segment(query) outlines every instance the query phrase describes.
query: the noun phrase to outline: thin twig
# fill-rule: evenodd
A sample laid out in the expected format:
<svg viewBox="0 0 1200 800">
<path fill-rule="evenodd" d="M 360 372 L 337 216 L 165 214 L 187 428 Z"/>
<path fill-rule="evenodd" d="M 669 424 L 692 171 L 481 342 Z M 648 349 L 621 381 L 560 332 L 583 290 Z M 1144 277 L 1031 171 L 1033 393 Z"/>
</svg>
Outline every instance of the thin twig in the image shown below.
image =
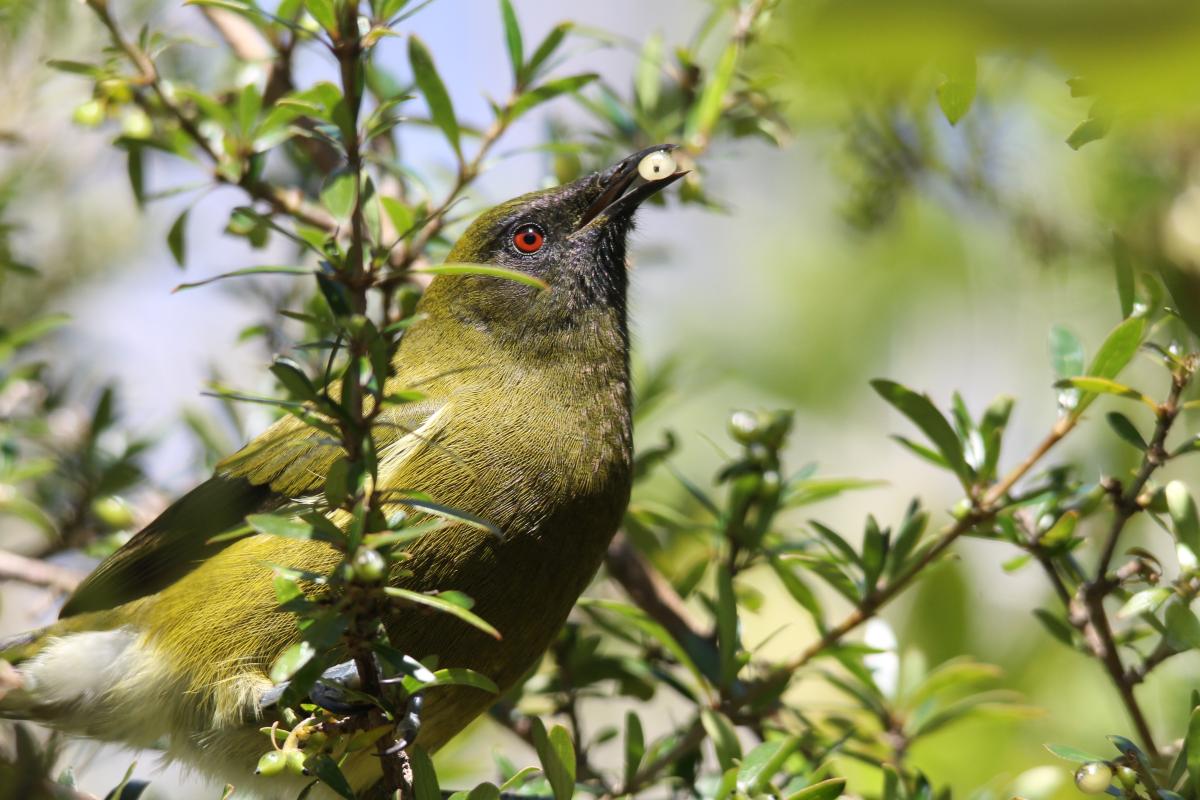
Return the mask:
<svg viewBox="0 0 1200 800">
<path fill-rule="evenodd" d="M 14 580 L 33 585 L 46 587 L 62 593 L 69 593 L 75 589 L 83 579 L 85 575 L 52 563 L 19 555 L 11 552 L 0 550 L 0 580 Z"/>
</svg>

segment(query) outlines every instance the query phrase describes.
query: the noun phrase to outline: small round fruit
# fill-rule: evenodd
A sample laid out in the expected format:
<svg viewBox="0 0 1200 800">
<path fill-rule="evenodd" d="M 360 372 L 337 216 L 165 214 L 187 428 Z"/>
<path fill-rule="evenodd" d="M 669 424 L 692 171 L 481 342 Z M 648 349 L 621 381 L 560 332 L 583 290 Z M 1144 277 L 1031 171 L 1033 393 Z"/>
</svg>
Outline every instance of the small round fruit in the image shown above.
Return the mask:
<svg viewBox="0 0 1200 800">
<path fill-rule="evenodd" d="M 731 437 L 741 444 L 749 444 L 757 440 L 760 433 L 760 428 L 758 416 L 752 412 L 745 410 L 737 410 L 731 415 L 728 424 Z"/>
<path fill-rule="evenodd" d="M 1122 765 L 1117 768 L 1116 773 L 1117 779 L 1126 790 L 1131 790 L 1135 788 L 1138 783 L 1138 773 L 1127 765 Z"/>
<path fill-rule="evenodd" d="M 1111 784 L 1113 777 L 1112 769 L 1104 762 L 1088 762 L 1079 767 L 1075 774 L 1075 782 L 1078 789 L 1085 794 L 1100 794 L 1105 792 Z"/>
<path fill-rule="evenodd" d="M 647 155 L 638 163 L 638 171 L 640 176 L 647 181 L 656 181 L 664 179 L 674 174 L 676 170 L 676 163 L 673 157 L 666 150 L 658 150 Z"/>
<path fill-rule="evenodd" d="M 352 562 L 354 574 L 359 582 L 374 583 L 383 580 L 387 573 L 387 564 L 384 558 L 374 549 L 363 547 L 356 552 Z"/>
<path fill-rule="evenodd" d="M 277 775 L 283 772 L 287 764 L 288 759 L 284 752 L 276 750 L 271 750 L 263 755 L 259 760 L 254 774 L 269 776 Z"/>
<path fill-rule="evenodd" d="M 305 766 L 306 754 L 302 751 L 298 749 L 286 750 L 286 765 L 288 770 L 295 774 L 308 776 L 309 772 Z"/>
</svg>

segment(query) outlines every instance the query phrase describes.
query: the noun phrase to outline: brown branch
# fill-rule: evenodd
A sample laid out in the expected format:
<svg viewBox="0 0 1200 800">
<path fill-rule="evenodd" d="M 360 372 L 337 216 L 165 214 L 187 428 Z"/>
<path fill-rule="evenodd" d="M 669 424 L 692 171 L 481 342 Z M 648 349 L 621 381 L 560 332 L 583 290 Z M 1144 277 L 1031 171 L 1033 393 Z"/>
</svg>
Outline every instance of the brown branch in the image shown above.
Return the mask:
<svg viewBox="0 0 1200 800">
<path fill-rule="evenodd" d="M 46 587 L 62 593 L 71 593 L 82 581 L 85 575 L 52 563 L 0 550 L 0 580 L 14 580 L 33 585 Z"/>
<path fill-rule="evenodd" d="M 274 54 L 268 43 L 254 26 L 244 18 L 228 10 L 212 7 L 201 7 L 200 11 L 239 59 L 252 62 L 262 62 L 273 58 Z"/>
<path fill-rule="evenodd" d="M 669 583 L 641 554 L 629 541 L 624 532 L 618 532 L 609 546 L 605 559 L 605 565 L 609 575 L 619 584 L 635 605 L 664 627 L 673 638 L 686 646 L 690 642 L 708 642 L 698 625 L 692 620 L 683 600 Z"/>
<path fill-rule="evenodd" d="M 337 229 L 337 221 L 322 209 L 306 201 L 302 192 L 297 189 L 285 189 L 263 180 L 246 177 L 235 181 L 221 173 L 218 167 L 223 159 L 200 130 L 197 124 L 187 112 L 175 102 L 165 89 L 153 60 L 145 53 L 125 38 L 104 3 L 99 0 L 90 0 L 89 5 L 96 13 L 109 33 L 115 46 L 122 51 L 139 72 L 138 80 L 153 91 L 157 103 L 170 114 L 184 132 L 215 166 L 210 175 L 217 183 L 239 186 L 252 197 L 270 205 L 275 212 L 288 215 L 305 224 L 331 232 Z M 157 110 L 142 92 L 134 92 L 135 102 L 150 115 Z"/>
<path fill-rule="evenodd" d="M 1103 665 L 1137 731 L 1144 748 L 1152 758 L 1158 758 L 1158 750 L 1149 723 L 1135 696 L 1134 687 L 1156 665 L 1172 654 L 1161 645 L 1143 664 L 1141 670 L 1125 670 L 1103 601 L 1121 584 L 1120 576 L 1114 577 L 1108 574 L 1121 535 L 1132 518 L 1142 510 L 1140 495 L 1149 478 L 1169 458 L 1164 444 L 1179 411 L 1179 400 L 1190 379 L 1190 374 L 1175 374 L 1167 400 L 1158 406 L 1155 430 L 1138 471 L 1130 484 L 1122 490 L 1114 486 L 1114 514 L 1092 579 L 1082 584 L 1070 609 L 1070 621 L 1082 632 L 1091 652 Z"/>
</svg>

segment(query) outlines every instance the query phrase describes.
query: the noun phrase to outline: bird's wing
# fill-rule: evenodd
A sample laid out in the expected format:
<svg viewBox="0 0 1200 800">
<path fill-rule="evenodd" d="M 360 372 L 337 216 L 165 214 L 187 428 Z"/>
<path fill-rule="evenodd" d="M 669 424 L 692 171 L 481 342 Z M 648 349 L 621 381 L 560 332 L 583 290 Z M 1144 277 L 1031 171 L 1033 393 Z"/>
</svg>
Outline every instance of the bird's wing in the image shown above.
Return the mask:
<svg viewBox="0 0 1200 800">
<path fill-rule="evenodd" d="M 321 492 L 328 469 L 343 451 L 324 434 L 291 416 L 275 423 L 244 448 L 218 464 L 215 475 L 172 504 L 163 513 L 109 557 L 79 585 L 59 614 L 64 617 L 113 607 L 162 590 L 225 547 L 231 542 L 208 542 L 214 536 L 242 524 L 247 515 L 279 508 L 290 500 Z M 419 440 L 421 427 L 439 406 L 425 401 L 387 408 L 375 425 L 376 446 L 394 449 L 403 442 Z"/>
</svg>

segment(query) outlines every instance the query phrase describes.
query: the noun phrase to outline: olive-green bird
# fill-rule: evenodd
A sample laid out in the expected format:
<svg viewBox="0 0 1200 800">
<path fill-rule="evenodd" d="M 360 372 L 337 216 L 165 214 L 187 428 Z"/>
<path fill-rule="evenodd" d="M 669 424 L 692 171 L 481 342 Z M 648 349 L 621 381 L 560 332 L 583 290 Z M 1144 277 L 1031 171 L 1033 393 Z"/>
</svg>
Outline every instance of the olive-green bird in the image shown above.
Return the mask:
<svg viewBox="0 0 1200 800">
<path fill-rule="evenodd" d="M 528 671 L 546 649 L 599 565 L 629 498 L 632 471 L 626 292 L 626 241 L 638 204 L 682 176 L 670 155 L 673 146 L 661 144 L 570 184 L 517 197 L 482 214 L 458 241 L 447 260 L 503 266 L 539 277 L 549 289 L 478 274 L 441 275 L 432 281 L 417 308 L 423 317 L 403 336 L 396 353 L 393 386 L 421 390 L 424 401 L 388 408 L 376 428 L 380 487 L 424 491 L 439 502 L 490 521 L 504 533 L 501 538 L 465 525 L 446 527 L 416 541 L 397 585 L 416 590 L 460 590 L 475 599 L 474 611 L 502 632 L 498 641 L 449 616 L 402 608 L 384 621 L 394 646 L 415 657 L 437 656 L 439 666 L 466 667 L 486 674 L 504 691 Z M 292 796 L 309 779 L 254 778 L 253 767 L 269 742 L 259 731 L 265 705 L 280 694 L 267 675 L 274 660 L 299 638 L 295 617 L 278 609 L 270 563 L 327 573 L 340 556 L 324 543 L 259 535 L 210 545 L 207 540 L 251 515 L 321 492 L 327 471 L 341 451 L 289 416 L 217 466 L 216 475 L 180 499 L 102 564 L 67 601 L 58 624 L 0 645 L 0 655 L 17 665 L 15 685 L 0 700 L 0 717 L 33 719 L 78 735 L 148 747 L 165 743 L 166 753 L 255 796 Z M 430 751 L 444 744 L 495 700 L 488 692 L 468 687 L 439 687 L 427 691 L 417 742 Z M 379 758 L 366 753 L 343 767 L 354 785 L 365 788 L 379 778 Z"/>
</svg>

